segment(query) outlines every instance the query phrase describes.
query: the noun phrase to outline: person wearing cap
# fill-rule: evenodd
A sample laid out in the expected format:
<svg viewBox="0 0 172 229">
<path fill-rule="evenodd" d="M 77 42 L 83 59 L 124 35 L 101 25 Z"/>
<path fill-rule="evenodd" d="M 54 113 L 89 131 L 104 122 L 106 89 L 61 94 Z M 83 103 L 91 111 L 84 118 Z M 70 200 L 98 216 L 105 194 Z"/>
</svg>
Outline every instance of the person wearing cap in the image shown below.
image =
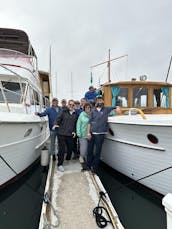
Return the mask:
<svg viewBox="0 0 172 229">
<path fill-rule="evenodd" d="M 95 101 L 96 100 L 96 96 L 98 95 L 94 87 L 92 86 L 90 86 L 89 89 L 90 90 L 85 93 L 85 98 L 88 103 L 92 101 Z"/>
<path fill-rule="evenodd" d="M 81 98 L 80 102 L 80 106 L 83 111 L 84 104 L 85 105 L 87 102 L 85 98 Z"/>
<path fill-rule="evenodd" d="M 50 137 L 50 153 L 53 158 L 54 162 L 56 160 L 55 151 L 55 142 L 58 134 L 57 130 L 53 130 L 54 123 L 57 117 L 60 113 L 62 109 L 59 105 L 58 107 L 58 100 L 57 98 L 53 98 L 52 101 L 52 106 L 49 107 L 44 110 L 46 111 L 40 112 L 35 112 L 35 115 L 38 115 L 39 117 L 48 116 L 49 123 Z"/>
<path fill-rule="evenodd" d="M 66 99 L 62 99 L 61 102 L 61 106 L 62 110 L 67 108 L 67 100 Z"/>
<path fill-rule="evenodd" d="M 81 108 L 80 102 L 78 100 L 74 101 L 75 106 L 74 107 L 74 108 L 78 116 L 80 115 L 80 114 L 83 110 Z"/>
<path fill-rule="evenodd" d="M 105 134 L 107 133 L 108 127 L 108 117 L 110 112 L 114 109 L 115 109 L 117 115 L 121 112 L 119 107 L 110 106 L 112 107 L 105 107 L 103 98 L 100 94 L 96 97 L 96 101 L 95 108 L 91 111 L 88 124 L 87 130 L 88 146 L 87 163 L 85 168 L 82 169 L 86 170 L 90 170 L 94 173 L 97 173 L 98 166 L 100 161 L 101 152 Z M 95 154 L 93 151 L 95 146 Z"/>
</svg>

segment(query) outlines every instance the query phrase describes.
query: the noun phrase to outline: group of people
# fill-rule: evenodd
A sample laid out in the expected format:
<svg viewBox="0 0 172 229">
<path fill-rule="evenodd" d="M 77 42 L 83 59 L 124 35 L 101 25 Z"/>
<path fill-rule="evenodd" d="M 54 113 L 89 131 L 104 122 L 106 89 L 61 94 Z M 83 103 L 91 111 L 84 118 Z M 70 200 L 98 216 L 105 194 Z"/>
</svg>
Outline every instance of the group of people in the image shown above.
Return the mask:
<svg viewBox="0 0 172 229">
<path fill-rule="evenodd" d="M 58 105 L 58 98 L 53 98 L 52 102 L 52 106 L 47 108 L 44 112 L 39 113 L 35 111 L 35 115 L 42 117 L 48 115 L 49 123 L 51 145 L 50 148 L 50 152 L 54 161 L 56 160 L 55 151 L 55 143 L 56 137 L 58 140 L 58 163 L 57 161 L 58 170 L 62 172 L 64 171 L 63 163 L 64 159 L 71 160 L 73 152 L 73 159 L 79 158 L 80 162 L 83 163 L 83 170 L 90 170 L 94 173 L 97 173 L 98 166 L 99 164 L 102 146 L 104 139 L 105 133 L 106 135 L 108 129 L 108 125 L 107 120 L 110 112 L 114 109 L 116 110 L 116 113 L 120 113 L 120 107 L 104 107 L 104 101 L 102 95 L 98 95 L 94 87 L 90 86 L 89 91 L 85 93 L 85 97 L 78 101 L 70 100 L 67 102 L 64 98 L 61 102 L 61 106 Z"/>
</svg>

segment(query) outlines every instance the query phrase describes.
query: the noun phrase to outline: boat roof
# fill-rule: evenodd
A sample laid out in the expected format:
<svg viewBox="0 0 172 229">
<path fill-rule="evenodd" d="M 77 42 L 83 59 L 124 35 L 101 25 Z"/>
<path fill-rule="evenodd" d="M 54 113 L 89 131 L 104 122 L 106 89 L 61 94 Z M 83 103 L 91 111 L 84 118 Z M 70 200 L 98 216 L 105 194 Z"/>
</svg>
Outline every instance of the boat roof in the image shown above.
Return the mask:
<svg viewBox="0 0 172 229">
<path fill-rule="evenodd" d="M 172 84 L 166 82 L 150 81 L 119 81 L 117 82 L 112 82 L 103 84 L 102 86 L 127 86 L 127 87 L 130 86 L 140 86 L 138 87 L 142 86 L 144 87 L 145 86 L 161 86 L 172 87 Z"/>
<path fill-rule="evenodd" d="M 0 28 L 0 48 L 13 50 L 18 51 L 27 55 L 35 56 L 36 58 L 36 55 L 34 51 L 33 47 L 32 47 L 27 34 L 24 31 L 15 29 L 5 28 Z"/>
</svg>

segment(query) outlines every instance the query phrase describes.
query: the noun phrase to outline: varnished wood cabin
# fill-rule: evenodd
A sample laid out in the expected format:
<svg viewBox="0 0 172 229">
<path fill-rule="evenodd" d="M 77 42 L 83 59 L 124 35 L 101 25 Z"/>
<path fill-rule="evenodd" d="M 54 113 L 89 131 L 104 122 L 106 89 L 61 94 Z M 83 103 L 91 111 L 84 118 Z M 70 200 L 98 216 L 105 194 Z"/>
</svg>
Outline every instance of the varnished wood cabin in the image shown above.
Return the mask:
<svg viewBox="0 0 172 229">
<path fill-rule="evenodd" d="M 141 109 L 144 113 L 167 114 L 172 114 L 172 84 L 171 84 L 164 82 L 139 81 L 135 81 L 130 80 L 132 81 L 124 81 L 113 83 L 107 83 L 103 85 L 101 89 L 104 96 L 105 105 L 108 106 L 115 105 L 119 105 L 121 108 L 122 112 L 126 111 L 126 108 L 137 108 Z"/>
</svg>

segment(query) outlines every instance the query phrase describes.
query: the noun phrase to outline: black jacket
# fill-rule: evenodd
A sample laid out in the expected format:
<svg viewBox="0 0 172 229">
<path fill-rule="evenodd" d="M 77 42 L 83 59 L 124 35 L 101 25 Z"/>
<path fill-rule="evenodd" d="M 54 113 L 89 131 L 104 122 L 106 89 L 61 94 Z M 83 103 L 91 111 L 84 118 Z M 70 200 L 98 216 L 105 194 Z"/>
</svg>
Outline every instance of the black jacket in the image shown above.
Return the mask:
<svg viewBox="0 0 172 229">
<path fill-rule="evenodd" d="M 59 125 L 58 132 L 59 135 L 68 136 L 72 136 L 72 132 L 76 132 L 76 124 L 78 116 L 77 115 L 75 111 L 71 114 L 70 115 L 69 109 L 65 109 L 64 111 L 63 109 L 57 118 L 55 122 L 56 125 Z"/>
</svg>

